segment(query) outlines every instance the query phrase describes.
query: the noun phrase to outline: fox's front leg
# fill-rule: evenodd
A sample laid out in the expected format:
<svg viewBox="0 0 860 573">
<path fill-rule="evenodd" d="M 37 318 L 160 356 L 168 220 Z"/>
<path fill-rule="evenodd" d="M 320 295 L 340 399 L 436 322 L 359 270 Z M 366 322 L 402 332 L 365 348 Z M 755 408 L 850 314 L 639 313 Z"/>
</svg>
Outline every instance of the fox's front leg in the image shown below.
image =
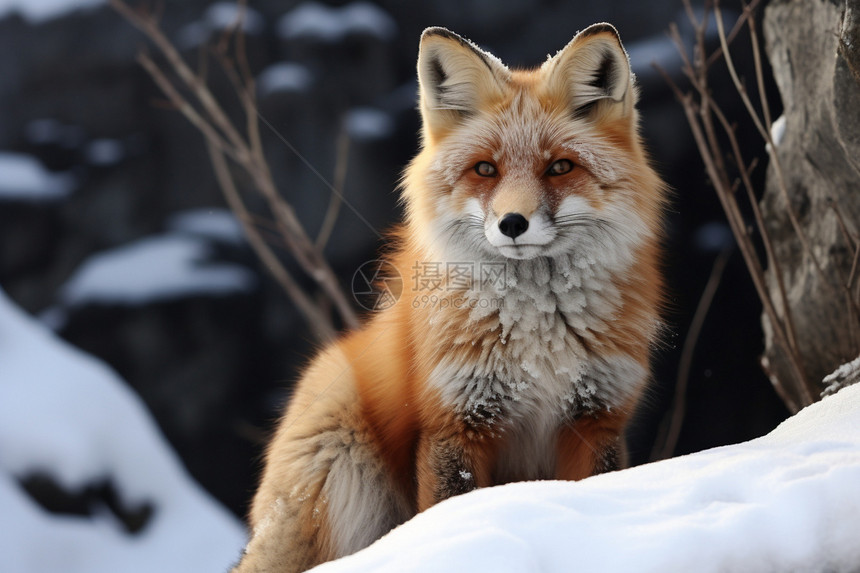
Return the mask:
<svg viewBox="0 0 860 573">
<path fill-rule="evenodd" d="M 627 463 L 626 448 L 623 434 L 626 417 L 608 412 L 589 413 L 570 422 L 560 429 L 557 447 L 556 479 L 577 480 L 601 473 L 622 469 Z"/>
<path fill-rule="evenodd" d="M 418 510 L 422 511 L 433 505 L 450 497 L 468 492 L 478 487 L 485 487 L 491 485 L 491 445 L 488 438 L 476 432 L 463 423 L 458 423 L 452 426 L 434 429 L 423 433 L 419 441 L 416 468 L 418 487 Z"/>
</svg>

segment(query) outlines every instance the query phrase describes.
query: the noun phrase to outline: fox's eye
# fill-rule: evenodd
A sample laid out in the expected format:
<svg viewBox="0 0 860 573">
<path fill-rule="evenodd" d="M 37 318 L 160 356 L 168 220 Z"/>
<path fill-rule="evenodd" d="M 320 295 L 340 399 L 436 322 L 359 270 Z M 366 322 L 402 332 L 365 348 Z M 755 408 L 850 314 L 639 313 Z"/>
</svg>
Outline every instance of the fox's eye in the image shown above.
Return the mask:
<svg viewBox="0 0 860 573">
<path fill-rule="evenodd" d="M 556 175 L 561 175 L 565 174 L 569 172 L 573 169 L 573 164 L 571 160 L 565 159 L 560 159 L 551 164 L 547 171 L 547 175 L 553 176 Z"/>
<path fill-rule="evenodd" d="M 489 162 L 484 161 L 480 161 L 475 165 L 474 169 L 477 174 L 483 177 L 492 177 L 496 176 L 497 172 L 497 168 Z"/>
</svg>

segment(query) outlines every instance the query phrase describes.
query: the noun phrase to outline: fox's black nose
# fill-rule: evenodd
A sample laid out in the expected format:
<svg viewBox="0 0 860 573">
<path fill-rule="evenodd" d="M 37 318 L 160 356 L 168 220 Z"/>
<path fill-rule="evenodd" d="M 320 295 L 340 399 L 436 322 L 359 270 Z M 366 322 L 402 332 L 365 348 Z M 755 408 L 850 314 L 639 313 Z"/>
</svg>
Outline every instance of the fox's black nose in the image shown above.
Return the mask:
<svg viewBox="0 0 860 573">
<path fill-rule="evenodd" d="M 525 217 L 518 213 L 507 213 L 500 219 L 498 224 L 501 232 L 505 235 L 513 239 L 523 234 L 528 228 L 528 221 Z"/>
</svg>

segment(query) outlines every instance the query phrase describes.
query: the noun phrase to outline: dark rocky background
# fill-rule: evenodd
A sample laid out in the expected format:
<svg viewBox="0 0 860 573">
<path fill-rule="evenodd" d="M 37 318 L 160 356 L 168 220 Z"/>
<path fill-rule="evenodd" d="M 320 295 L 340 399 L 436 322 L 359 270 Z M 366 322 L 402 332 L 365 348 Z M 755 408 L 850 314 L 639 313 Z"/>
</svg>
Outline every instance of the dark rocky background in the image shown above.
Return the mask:
<svg viewBox="0 0 860 573">
<path fill-rule="evenodd" d="M 145 40 L 107 6 L 35 23 L 11 13 L 0 19 L 0 151 L 31 154 L 52 172 L 72 174 L 75 189 L 66 198 L 46 201 L 0 199 L 0 286 L 27 311 L 44 316 L 63 338 L 108 362 L 140 393 L 194 477 L 237 514 L 243 514 L 255 484 L 262 447 L 300 366 L 313 347 L 306 326 L 245 244 L 206 235 L 212 260 L 239 265 L 259 277 L 253 288 L 218 294 L 177 295 L 137 304 L 99 299 L 76 301 L 63 288 L 92 255 L 174 232 L 171 218 L 190 209 L 211 210 L 214 218 L 224 206 L 199 134 L 176 112 L 166 109 L 155 86 L 133 59 Z M 472 39 L 511 65 L 534 65 L 562 46 L 580 29 L 596 21 L 611 21 L 620 30 L 640 81 L 643 130 L 658 169 L 676 192 L 667 223 L 669 241 L 666 265 L 672 291 L 665 345 L 658 349 L 654 389 L 630 435 L 633 462 L 647 462 L 660 420 L 668 409 L 687 327 L 718 252 L 732 244 L 716 197 L 709 186 L 679 105 L 649 63 L 656 58 L 680 82 L 679 63 L 665 32 L 672 20 L 690 37 L 680 1 L 572 3 L 553 0 L 509 1 L 467 0 L 409 3 L 386 0 L 374 4 L 390 24 L 371 33 L 349 24 L 340 35 L 298 34 L 285 39 L 278 31 L 281 18 L 298 7 L 296 2 L 256 0 L 247 42 L 254 74 L 262 74 L 274 64 L 290 62 L 292 86 L 260 94 L 259 113 L 327 178 L 333 173 L 336 134 L 347 121 L 352 137 L 346 197 L 372 228 L 345 207 L 326 253 L 347 288 L 357 266 L 373 257 L 381 244 L 377 234 L 399 218 L 394 189 L 401 169 L 416 150 L 418 118 L 415 106 L 414 64 L 420 30 L 429 25 L 444 25 Z M 731 257 L 695 351 L 690 378 L 687 416 L 676 452 L 680 454 L 763 435 L 788 414 L 757 365 L 762 346 L 760 307 L 739 255 Z M 329 201 L 329 190 L 272 132 L 264 129 L 267 153 L 281 189 L 314 236 Z M 216 39 L 222 5 L 200 0 L 163 1 L 163 27 L 193 62 L 200 39 Z M 722 65 L 715 66 L 713 85 L 728 114 L 740 121 L 746 119 Z M 740 126 L 746 157 L 765 155 L 758 135 Z M 749 46 L 740 39 L 734 48 L 737 63 L 750 62 Z M 217 95 L 229 100 L 226 82 L 212 74 Z M 777 114 L 779 106 L 776 88 L 769 85 Z"/>
</svg>

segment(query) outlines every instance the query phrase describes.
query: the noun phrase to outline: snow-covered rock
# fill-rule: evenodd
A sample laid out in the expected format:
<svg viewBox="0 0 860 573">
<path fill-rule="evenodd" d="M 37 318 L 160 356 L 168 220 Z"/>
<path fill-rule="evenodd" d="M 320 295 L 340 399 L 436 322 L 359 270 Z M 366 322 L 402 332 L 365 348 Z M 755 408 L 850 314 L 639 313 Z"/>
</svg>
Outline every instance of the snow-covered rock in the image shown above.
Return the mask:
<svg viewBox="0 0 860 573">
<path fill-rule="evenodd" d="M 242 7 L 239 3 L 233 2 L 219 1 L 209 6 L 204 15 L 205 20 L 209 28 L 213 30 L 223 30 L 232 28 L 241 22 L 242 30 L 245 34 L 249 34 L 256 35 L 262 32 L 264 25 L 264 18 L 259 12 L 247 6 Z"/>
<path fill-rule="evenodd" d="M 316 571 L 329 573 L 353 571 L 407 572 L 466 571 L 470 573 L 595 571 L 608 572 L 749 572 L 808 571 L 855 572 L 860 570 L 860 534 L 856 525 L 860 514 L 860 385 L 854 385 L 805 409 L 762 438 L 574 482 L 529 482 L 479 490 L 446 501 L 415 517 L 360 553 L 319 567 Z"/>
<path fill-rule="evenodd" d="M 206 261 L 211 253 L 207 242 L 198 237 L 175 234 L 166 234 L 141 239 L 133 243 L 94 255 L 86 260 L 62 288 L 61 299 L 64 306 L 76 306 L 92 303 L 133 305 L 197 294 L 221 295 L 248 291 L 256 285 L 256 277 L 250 270 L 237 264 Z M 185 220 L 185 225 L 193 224 Z"/>
<path fill-rule="evenodd" d="M 369 2 L 357 1 L 335 9 L 313 1 L 303 3 L 282 17 L 278 25 L 278 32 L 281 38 L 286 39 L 310 38 L 326 42 L 336 42 L 351 34 L 363 34 L 373 36 L 383 40 L 389 40 L 396 34 L 397 26 L 392 17 L 379 7 Z"/>
<path fill-rule="evenodd" d="M 31 23 L 41 23 L 48 20 L 66 15 L 71 12 L 84 9 L 92 9 L 106 4 L 105 0 L 0 0 L 0 19 L 11 13 L 19 13 Z"/>
<path fill-rule="evenodd" d="M 262 71 L 256 80 L 259 96 L 263 97 L 288 92 L 303 92 L 308 90 L 313 82 L 313 76 L 306 66 L 292 62 L 279 62 L 269 66 Z"/>
<path fill-rule="evenodd" d="M 394 122 L 390 115 L 378 109 L 369 107 L 360 107 L 349 110 L 345 119 L 347 132 L 351 138 L 360 141 L 365 141 L 385 138 L 391 135 L 394 130 Z"/>
<path fill-rule="evenodd" d="M 245 243 L 245 235 L 241 224 L 233 212 L 225 208 L 201 208 L 182 211 L 172 214 L 168 219 L 166 224 L 168 229 L 176 233 L 209 239 L 217 243 L 240 245 Z"/>
<path fill-rule="evenodd" d="M 0 496 L 0 570 L 11 573 L 98 573 L 172 571 L 187 573 L 226 570 L 238 556 L 245 537 L 241 524 L 216 502 L 189 477 L 138 397 L 103 363 L 69 346 L 21 311 L 0 290 Z M 52 515 L 26 494 L 18 481 L 35 474 L 49 476 L 66 490 L 76 492 L 94 483 L 110 482 L 116 490 L 120 503 L 130 505 L 149 504 L 154 510 L 141 532 L 133 535 L 124 530 L 106 508 L 92 508 L 91 516 Z"/>
<path fill-rule="evenodd" d="M 240 25 L 242 33 L 248 36 L 258 36 L 263 32 L 265 25 L 265 19 L 259 12 L 248 6 L 241 7 L 237 2 L 220 1 L 209 5 L 202 18 L 186 25 L 178 32 L 177 43 L 183 48 L 188 49 L 197 47 L 210 40 L 213 34 L 229 30 Z"/>
<path fill-rule="evenodd" d="M 0 152 L 0 201 L 9 200 L 34 202 L 43 201 L 50 201 L 64 198 L 74 189 L 75 183 L 71 174 L 54 174 L 45 169 L 37 159 L 29 155 L 10 152 Z"/>
<path fill-rule="evenodd" d="M 126 153 L 123 143 L 117 139 L 107 138 L 98 138 L 88 143 L 85 150 L 85 158 L 90 165 L 105 167 L 116 165 L 125 157 Z"/>
</svg>

